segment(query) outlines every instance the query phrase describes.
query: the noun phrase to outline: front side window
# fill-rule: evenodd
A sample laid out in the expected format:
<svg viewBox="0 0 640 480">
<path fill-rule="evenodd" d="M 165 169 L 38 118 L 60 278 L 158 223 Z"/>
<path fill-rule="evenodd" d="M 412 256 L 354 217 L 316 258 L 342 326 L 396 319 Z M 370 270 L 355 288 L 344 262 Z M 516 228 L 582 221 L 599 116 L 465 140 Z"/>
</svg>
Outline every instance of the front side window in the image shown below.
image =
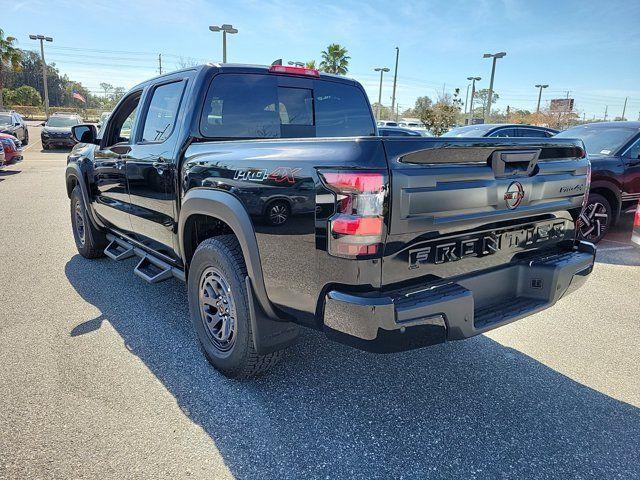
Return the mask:
<svg viewBox="0 0 640 480">
<path fill-rule="evenodd" d="M 117 109 L 110 116 L 105 129 L 105 136 L 102 145 L 109 146 L 119 143 L 130 143 L 132 131 L 136 118 L 139 101 L 141 97 L 141 90 L 131 94 L 123 100 Z"/>
<path fill-rule="evenodd" d="M 154 89 L 153 94 L 144 122 L 144 126 L 142 136 L 142 142 L 162 142 L 171 135 L 176 122 L 180 102 L 184 88 L 184 83 L 181 81 L 159 86 Z"/>
<path fill-rule="evenodd" d="M 640 159 L 640 140 L 638 140 L 633 146 L 629 148 L 625 154 L 625 157 L 633 159 Z"/>
</svg>

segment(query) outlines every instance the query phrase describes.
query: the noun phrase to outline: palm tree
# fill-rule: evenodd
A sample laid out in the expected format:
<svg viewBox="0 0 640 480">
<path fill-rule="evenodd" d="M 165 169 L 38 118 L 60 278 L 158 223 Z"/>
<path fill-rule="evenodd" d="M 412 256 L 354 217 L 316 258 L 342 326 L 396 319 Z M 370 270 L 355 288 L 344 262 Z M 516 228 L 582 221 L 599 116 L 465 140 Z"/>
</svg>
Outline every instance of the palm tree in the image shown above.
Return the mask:
<svg viewBox="0 0 640 480">
<path fill-rule="evenodd" d="M 0 109 L 3 105 L 4 72 L 6 67 L 18 72 L 21 67 L 21 51 L 13 46 L 16 42 L 15 37 L 5 37 L 3 29 L 0 29 Z"/>
<path fill-rule="evenodd" d="M 311 61 L 307 61 L 305 65 L 305 68 L 314 70 L 318 68 L 316 64 L 316 60 L 309 60 Z"/>
<path fill-rule="evenodd" d="M 322 60 L 320 63 L 320 67 L 324 72 L 342 75 L 346 74 L 348 70 L 348 62 L 350 58 L 347 54 L 348 53 L 346 49 L 338 44 L 330 44 L 325 51 L 321 52 Z"/>
</svg>

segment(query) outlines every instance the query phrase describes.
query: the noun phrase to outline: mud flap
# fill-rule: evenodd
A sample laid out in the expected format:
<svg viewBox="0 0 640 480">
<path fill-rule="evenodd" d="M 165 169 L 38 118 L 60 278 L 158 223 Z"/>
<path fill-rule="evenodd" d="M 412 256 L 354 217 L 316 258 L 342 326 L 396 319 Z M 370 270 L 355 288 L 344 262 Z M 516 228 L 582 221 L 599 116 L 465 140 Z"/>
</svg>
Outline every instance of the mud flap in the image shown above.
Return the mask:
<svg viewBox="0 0 640 480">
<path fill-rule="evenodd" d="M 245 279 L 248 298 L 249 302 L 250 318 L 254 345 L 258 354 L 263 355 L 274 352 L 290 345 L 295 341 L 299 333 L 299 326 L 289 321 L 281 321 L 270 318 L 266 315 L 255 297 L 250 279 L 247 275 Z"/>
</svg>

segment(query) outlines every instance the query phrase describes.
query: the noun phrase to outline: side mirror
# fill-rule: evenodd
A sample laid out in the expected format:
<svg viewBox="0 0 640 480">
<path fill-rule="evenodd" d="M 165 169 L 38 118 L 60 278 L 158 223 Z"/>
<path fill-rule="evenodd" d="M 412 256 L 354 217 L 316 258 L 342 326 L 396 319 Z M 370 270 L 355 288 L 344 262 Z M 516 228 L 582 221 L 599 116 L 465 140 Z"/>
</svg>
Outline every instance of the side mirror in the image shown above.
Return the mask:
<svg viewBox="0 0 640 480">
<path fill-rule="evenodd" d="M 46 126 L 45 125 L 46 122 L 42 122 L 38 125 L 42 126 Z"/>
<path fill-rule="evenodd" d="M 83 143 L 98 144 L 97 137 L 97 130 L 94 124 L 81 124 L 79 125 L 74 125 L 71 129 L 73 138 L 76 142 Z"/>
</svg>

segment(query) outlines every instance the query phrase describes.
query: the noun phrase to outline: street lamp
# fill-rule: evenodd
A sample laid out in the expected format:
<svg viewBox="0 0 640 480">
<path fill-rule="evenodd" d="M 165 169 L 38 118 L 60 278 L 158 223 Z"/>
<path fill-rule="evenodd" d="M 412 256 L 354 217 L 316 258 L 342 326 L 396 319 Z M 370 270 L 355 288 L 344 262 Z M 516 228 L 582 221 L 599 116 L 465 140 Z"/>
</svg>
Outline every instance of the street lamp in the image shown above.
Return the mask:
<svg viewBox="0 0 640 480">
<path fill-rule="evenodd" d="M 500 52 L 495 54 L 485 53 L 482 58 L 493 58 L 492 67 L 489 90 L 487 105 L 487 116 L 489 116 L 491 111 L 491 106 L 493 93 L 494 75 L 495 75 L 496 61 L 498 58 L 502 58 L 506 56 L 506 52 Z"/>
<path fill-rule="evenodd" d="M 53 42 L 53 38 L 39 34 L 37 35 L 30 34 L 29 37 L 32 40 L 39 40 L 41 49 L 42 68 L 43 80 L 44 98 L 45 112 L 47 119 L 49 118 L 49 102 L 48 91 L 46 65 L 44 53 L 44 46 L 43 48 L 44 41 Z"/>
<path fill-rule="evenodd" d="M 239 31 L 230 24 L 224 24 L 220 26 L 209 26 L 209 30 L 213 32 L 218 32 L 223 31 L 223 63 L 227 63 L 226 40 L 226 34 L 235 34 Z"/>
<path fill-rule="evenodd" d="M 467 77 L 467 80 L 471 81 L 472 83 L 471 99 L 469 113 L 469 124 L 472 124 L 471 120 L 473 119 L 473 105 L 475 93 L 475 82 L 481 80 L 481 77 L 475 77 L 469 76 L 471 77 Z"/>
<path fill-rule="evenodd" d="M 540 107 L 542 91 L 543 89 L 548 87 L 550 85 L 546 84 L 538 84 L 534 86 L 539 89 L 539 94 L 537 104 L 536 114 L 540 112 Z"/>
<path fill-rule="evenodd" d="M 380 71 L 379 97 L 378 98 L 377 113 L 378 120 L 380 120 L 381 98 L 382 85 L 383 73 L 391 71 L 389 70 L 391 69 L 384 67 L 377 67 L 373 70 L 377 72 Z"/>
</svg>

